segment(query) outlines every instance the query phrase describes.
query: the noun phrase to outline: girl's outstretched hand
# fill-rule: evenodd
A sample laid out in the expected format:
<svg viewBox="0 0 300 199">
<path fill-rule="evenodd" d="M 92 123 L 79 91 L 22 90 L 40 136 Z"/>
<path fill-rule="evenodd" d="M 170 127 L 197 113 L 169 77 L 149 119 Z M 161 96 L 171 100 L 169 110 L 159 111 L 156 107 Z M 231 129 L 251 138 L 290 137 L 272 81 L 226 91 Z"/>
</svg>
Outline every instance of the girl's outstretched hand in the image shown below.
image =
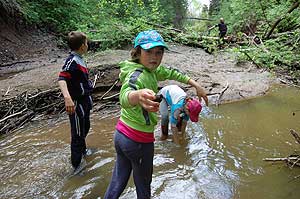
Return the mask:
<svg viewBox="0 0 300 199">
<path fill-rule="evenodd" d="M 157 112 L 159 109 L 159 102 L 157 102 L 153 101 L 156 99 L 155 94 L 155 92 L 149 89 L 141 89 L 139 90 L 138 90 L 130 92 L 128 97 L 131 105 L 141 105 L 146 111 L 153 112 Z"/>
<path fill-rule="evenodd" d="M 154 100 L 156 99 L 155 94 L 152 90 L 148 89 L 143 89 L 139 90 L 139 104 L 146 110 L 150 112 L 157 112 L 159 109 L 159 102 L 155 102 Z"/>
<path fill-rule="evenodd" d="M 195 80 L 191 79 L 189 79 L 188 84 L 192 86 L 196 89 L 197 95 L 201 103 L 201 98 L 203 98 L 205 102 L 206 105 L 208 105 L 208 99 L 207 95 L 205 91 Z"/>
</svg>

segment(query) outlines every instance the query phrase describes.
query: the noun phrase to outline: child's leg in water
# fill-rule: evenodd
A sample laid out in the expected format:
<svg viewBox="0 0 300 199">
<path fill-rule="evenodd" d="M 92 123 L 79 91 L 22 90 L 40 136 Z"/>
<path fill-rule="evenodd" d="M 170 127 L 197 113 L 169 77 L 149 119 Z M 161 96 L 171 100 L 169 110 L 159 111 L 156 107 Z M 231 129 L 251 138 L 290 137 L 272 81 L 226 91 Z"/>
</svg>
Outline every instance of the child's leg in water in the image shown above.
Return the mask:
<svg viewBox="0 0 300 199">
<path fill-rule="evenodd" d="M 151 185 L 153 170 L 153 166 L 154 146 L 153 142 L 151 143 L 139 143 L 134 141 L 130 139 L 120 132 L 116 130 L 114 139 L 115 141 L 115 146 L 117 154 L 117 158 L 113 172 L 113 176 L 109 186 L 106 192 L 104 199 L 114 199 L 119 197 L 125 189 L 132 170 L 134 181 L 136 186 L 137 198 L 150 198 L 151 194 Z"/>
<path fill-rule="evenodd" d="M 180 140 L 179 135 L 180 137 L 178 130 L 173 131 L 175 130 L 172 131 L 173 135 L 173 142 L 177 144 L 180 144 Z M 176 126 L 175 128 L 177 128 Z"/>
<path fill-rule="evenodd" d="M 187 121 L 185 120 L 178 120 L 178 122 L 176 126 L 172 126 L 173 140 L 176 144 L 178 144 L 182 145 L 184 142 L 185 138 L 185 134 L 187 123 Z"/>
<path fill-rule="evenodd" d="M 166 140 L 168 137 L 168 132 L 169 118 L 168 107 L 167 103 L 165 99 L 162 99 L 161 103 L 160 104 L 161 123 L 161 140 Z"/>
</svg>

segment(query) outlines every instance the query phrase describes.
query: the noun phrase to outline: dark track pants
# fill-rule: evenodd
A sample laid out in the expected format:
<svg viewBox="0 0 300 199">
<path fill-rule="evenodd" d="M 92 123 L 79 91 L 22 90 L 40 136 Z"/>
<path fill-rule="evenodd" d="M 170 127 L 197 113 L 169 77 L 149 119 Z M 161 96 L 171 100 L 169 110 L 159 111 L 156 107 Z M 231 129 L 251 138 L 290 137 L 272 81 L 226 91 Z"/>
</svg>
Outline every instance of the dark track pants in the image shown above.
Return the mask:
<svg viewBox="0 0 300 199">
<path fill-rule="evenodd" d="M 88 109 L 82 108 L 85 107 L 80 104 L 76 104 L 75 114 L 69 115 L 69 118 L 71 126 L 71 162 L 73 167 L 76 168 L 78 167 L 81 161 L 83 155 L 85 155 L 86 151 L 86 144 L 85 139 L 89 131 L 90 127 L 90 110 Z"/>
<path fill-rule="evenodd" d="M 151 185 L 153 169 L 154 143 L 140 143 L 133 141 L 127 137 L 123 134 L 116 130 L 114 140 L 117 156 L 115 164 L 111 181 L 109 186 L 104 197 L 106 199 L 114 199 L 119 198 L 123 191 L 125 189 L 132 171 L 138 199 L 149 199 L 151 196 Z"/>
</svg>

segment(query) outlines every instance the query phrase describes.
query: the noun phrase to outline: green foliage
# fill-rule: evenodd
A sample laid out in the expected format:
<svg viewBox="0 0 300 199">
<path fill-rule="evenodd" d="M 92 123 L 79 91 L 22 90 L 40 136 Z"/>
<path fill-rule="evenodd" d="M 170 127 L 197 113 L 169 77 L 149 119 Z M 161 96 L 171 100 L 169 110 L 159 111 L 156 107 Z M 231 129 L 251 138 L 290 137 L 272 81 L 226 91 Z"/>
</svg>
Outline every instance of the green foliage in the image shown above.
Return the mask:
<svg viewBox="0 0 300 199">
<path fill-rule="evenodd" d="M 220 9 L 221 0 L 210 0 L 210 2 L 209 15 L 213 15 L 215 13 L 219 13 Z"/>
<path fill-rule="evenodd" d="M 215 22 L 216 23 L 220 17 L 223 17 L 228 25 L 228 33 L 235 33 L 239 31 L 243 31 L 247 30 L 249 26 L 252 28 L 260 28 L 266 31 L 270 28 L 271 24 L 275 22 L 275 20 L 284 15 L 293 3 L 293 0 L 282 1 L 278 1 L 272 0 L 273 1 L 265 0 L 228 0 L 218 1 L 214 1 L 214 7 L 210 9 L 211 15 Z M 300 12 L 295 11 L 290 14 L 285 18 L 283 22 L 278 25 L 277 28 L 278 32 L 282 32 L 291 29 L 297 25 L 300 19 Z"/>
<path fill-rule="evenodd" d="M 20 4 L 28 22 L 40 25 L 42 27 L 50 28 L 50 30 L 62 32 L 68 30 L 77 28 L 78 23 L 84 19 L 87 19 L 87 16 L 93 4 L 96 0 L 89 1 L 85 0 L 47 0 L 43 1 L 37 0 L 18 0 L 19 5 Z"/>
<path fill-rule="evenodd" d="M 250 40 L 248 45 L 241 48 L 238 54 L 240 60 L 250 59 L 260 66 L 270 68 L 283 67 L 289 70 L 299 70 L 300 68 L 299 62 L 300 58 L 299 51 L 299 42 L 300 38 L 299 27 L 300 16 L 299 7 L 291 13 L 287 13 L 293 4 L 298 1 L 292 0 L 281 1 L 275 0 L 243 0 L 245 1 L 237 0 L 212 0 L 213 6 L 210 10 L 211 16 L 217 22 L 220 17 L 223 17 L 228 26 L 228 33 L 232 35 L 236 35 L 237 38 L 244 38 L 239 32 L 243 32 L 250 36 L 255 34 L 256 35 L 263 39 L 263 44 L 253 45 Z M 271 28 L 279 18 L 280 20 L 271 36 L 275 35 L 278 33 L 285 33 L 283 34 L 279 34 L 275 37 L 264 40 L 264 36 L 271 30 Z M 211 34 L 217 34 L 217 30 Z"/>
<path fill-rule="evenodd" d="M 82 31 L 87 32 L 90 38 L 96 40 L 101 40 L 101 49 L 114 48 L 118 48 L 132 42 L 133 38 L 139 31 L 152 28 L 147 22 L 156 23 L 164 16 L 159 14 L 159 6 L 158 1 L 152 1 L 146 4 L 140 0 L 115 1 L 113 0 L 107 1 L 103 0 L 98 2 L 97 7 L 98 13 L 95 17 L 93 21 L 89 21 L 95 31 L 91 32 L 91 27 L 88 27 L 85 22 L 80 28 Z"/>
<path fill-rule="evenodd" d="M 187 0 L 178 0 L 174 1 L 168 0 L 47 0 L 43 1 L 37 0 L 18 0 L 19 4 L 20 4 L 28 22 L 36 24 L 42 27 L 46 27 L 53 31 L 66 33 L 72 30 L 79 30 L 85 32 L 92 39 L 101 41 L 101 48 L 103 49 L 119 47 L 125 44 L 130 43 L 135 35 L 142 30 L 155 28 L 154 24 L 170 26 L 174 23 L 180 23 L 174 19 L 178 16 L 184 16 L 187 8 Z"/>
<path fill-rule="evenodd" d="M 133 40 L 137 33 L 144 30 L 157 28 L 153 25 L 156 24 L 168 26 L 172 24 L 174 16 L 175 10 L 182 7 L 177 5 L 172 1 L 146 0 L 99 0 L 97 6 L 98 13 L 95 18 L 91 23 L 97 31 L 92 33 L 87 26 L 80 28 L 89 34 L 90 38 L 101 41 L 101 48 L 103 49 L 120 47 L 126 44 L 131 44 Z M 179 5 L 185 5 L 184 1 L 180 0 Z"/>
<path fill-rule="evenodd" d="M 299 46 L 300 34 L 295 32 L 287 35 L 283 35 L 275 39 L 271 39 L 266 41 L 262 44 L 255 47 L 253 46 L 250 48 L 247 46 L 240 49 L 240 52 L 246 52 L 259 66 L 268 68 L 272 69 L 278 67 L 278 66 L 283 67 L 289 70 L 293 70 L 297 68 L 299 69 L 300 51 L 298 48 L 295 48 L 295 45 Z M 240 60 L 244 60 L 249 58 L 242 53 L 239 57 Z"/>
<path fill-rule="evenodd" d="M 209 32 L 207 31 L 208 25 L 209 24 L 208 20 L 188 20 L 188 18 L 185 22 L 185 28 L 186 32 L 191 33 L 191 34 L 198 33 L 198 35 L 203 35 L 207 36 Z M 193 1 L 190 1 L 192 9 L 188 13 L 188 17 L 191 17 L 203 19 L 209 19 L 208 10 L 208 9 L 207 5 L 205 5 L 199 4 L 199 2 L 195 0 L 191 0 Z"/>
<path fill-rule="evenodd" d="M 282 19 L 273 32 L 273 35 L 278 33 L 290 31 L 290 34 L 284 34 L 273 39 L 264 40 L 263 44 L 257 45 L 250 44 L 241 49 L 241 53 L 237 53 L 241 60 L 250 58 L 261 66 L 272 68 L 279 66 L 284 66 L 293 69 L 300 68 L 299 63 L 299 45 L 300 41 L 299 28 L 300 14 L 299 9 L 288 14 L 286 13 L 296 1 L 292 0 L 281 1 L 277 0 L 211 0 L 210 8 L 204 7 L 195 0 L 188 1 L 194 4 L 195 10 L 203 10 L 198 13 L 187 13 L 188 4 L 186 0 L 43 0 L 17 0 L 28 22 L 38 25 L 57 32 L 65 34 L 72 30 L 79 30 L 85 32 L 90 39 L 100 41 L 100 45 L 101 49 L 118 48 L 131 43 L 138 32 L 148 29 L 157 29 L 157 25 L 162 25 L 166 27 L 161 32 L 166 41 L 174 41 L 186 44 L 205 47 L 210 52 L 216 51 L 218 44 L 217 40 L 210 39 L 204 36 L 218 36 L 217 28 L 208 33 L 207 28 L 219 22 L 219 18 L 223 17 L 228 27 L 228 34 L 233 35 L 240 39 L 244 37 L 242 33 L 249 35 L 255 34 L 262 38 L 268 33 L 276 20 Z M 213 21 L 190 21 L 186 20 L 182 23 L 187 14 L 191 17 L 206 18 L 213 19 Z M 174 26 L 185 30 L 184 34 L 179 34 L 170 30 Z"/>
</svg>

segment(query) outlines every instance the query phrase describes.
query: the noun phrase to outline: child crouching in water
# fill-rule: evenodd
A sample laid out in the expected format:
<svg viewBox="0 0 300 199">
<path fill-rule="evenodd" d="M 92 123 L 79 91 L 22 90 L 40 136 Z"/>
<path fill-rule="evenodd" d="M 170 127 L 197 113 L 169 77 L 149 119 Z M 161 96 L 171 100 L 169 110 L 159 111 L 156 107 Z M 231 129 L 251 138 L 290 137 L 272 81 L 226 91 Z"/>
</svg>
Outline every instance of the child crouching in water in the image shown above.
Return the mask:
<svg viewBox="0 0 300 199">
<path fill-rule="evenodd" d="M 162 95 L 162 100 L 160 104 L 161 124 L 161 140 L 167 140 L 168 136 L 169 117 L 168 106 L 170 107 L 170 112 L 171 130 L 173 134 L 173 141 L 177 144 L 182 144 L 185 136 L 185 132 L 187 124 L 187 122 L 189 119 L 193 122 L 198 122 L 199 114 L 201 112 L 202 108 L 200 101 L 196 99 L 193 99 L 187 96 L 183 89 L 176 85 L 169 85 L 164 87 L 157 93 Z"/>
<path fill-rule="evenodd" d="M 154 143 L 154 129 L 157 122 L 157 112 L 159 109 L 159 102 L 155 102 L 155 95 L 158 91 L 158 81 L 162 81 L 167 79 L 171 79 L 188 84 L 196 88 L 198 97 L 203 98 L 207 104 L 208 100 L 205 92 L 199 84 L 187 76 L 174 69 L 170 69 L 160 65 L 164 54 L 164 50 L 168 48 L 163 39 L 157 31 L 153 30 L 140 32 L 135 39 L 134 44 L 134 48 L 131 53 L 132 60 L 128 61 L 124 61 L 120 63 L 120 72 L 119 76 L 122 83 L 120 94 L 121 114 L 120 118 L 117 123 L 114 140 L 115 148 L 117 155 L 111 181 L 104 197 L 106 199 L 114 199 L 119 198 L 126 186 L 132 171 L 138 199 L 145 199 L 151 197 L 151 185 L 153 169 Z"/>
</svg>

